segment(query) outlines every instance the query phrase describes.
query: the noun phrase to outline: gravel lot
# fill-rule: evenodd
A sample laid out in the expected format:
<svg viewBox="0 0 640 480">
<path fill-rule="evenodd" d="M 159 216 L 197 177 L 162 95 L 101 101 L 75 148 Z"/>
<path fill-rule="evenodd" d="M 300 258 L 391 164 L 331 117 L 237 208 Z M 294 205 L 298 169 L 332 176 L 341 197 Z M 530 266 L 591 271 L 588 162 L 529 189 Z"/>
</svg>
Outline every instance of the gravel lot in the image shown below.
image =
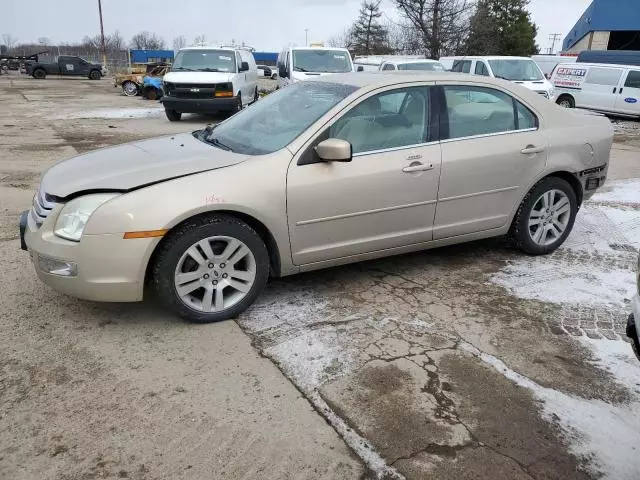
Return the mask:
<svg viewBox="0 0 640 480">
<path fill-rule="evenodd" d="M 640 367 L 622 333 L 634 287 L 633 267 L 640 247 L 640 130 L 637 122 L 616 120 L 616 141 L 608 186 L 582 208 L 568 243 L 550 257 L 528 258 L 498 239 L 374 261 L 271 281 L 259 302 L 235 321 L 203 326 L 189 325 L 163 312 L 152 300 L 138 305 L 104 305 L 80 301 L 55 293 L 37 281 L 27 255 L 18 249 L 17 214 L 28 207 L 40 173 L 55 161 L 100 147 L 158 135 L 192 130 L 218 119 L 191 115 L 170 125 L 158 103 L 120 96 L 109 80 L 51 79 L 41 81 L 2 75 L 0 85 L 0 259 L 5 266 L 0 283 L 0 472 L 6 479 L 181 478 L 253 478 L 628 479 L 640 478 Z"/>
</svg>

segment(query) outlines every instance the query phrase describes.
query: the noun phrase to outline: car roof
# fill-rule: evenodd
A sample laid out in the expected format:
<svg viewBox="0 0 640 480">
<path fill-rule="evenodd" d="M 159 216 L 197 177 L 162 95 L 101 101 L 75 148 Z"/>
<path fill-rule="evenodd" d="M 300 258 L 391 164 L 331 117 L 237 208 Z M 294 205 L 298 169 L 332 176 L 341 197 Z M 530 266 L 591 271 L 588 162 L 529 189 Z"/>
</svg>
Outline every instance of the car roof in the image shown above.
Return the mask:
<svg viewBox="0 0 640 480">
<path fill-rule="evenodd" d="M 477 76 L 465 74 L 446 72 L 414 71 L 378 71 L 374 72 L 354 72 L 334 74 L 314 78 L 313 81 L 332 83 L 339 83 L 354 86 L 360 88 L 371 86 L 390 86 L 403 83 L 422 81 L 464 81 L 468 82 L 479 81 Z M 511 84 L 509 82 L 482 76 L 482 83 L 491 83 L 498 85 Z"/>
<path fill-rule="evenodd" d="M 530 57 L 516 56 L 452 56 L 450 57 L 440 57 L 444 59 L 467 60 L 534 60 Z"/>
<path fill-rule="evenodd" d="M 341 47 L 324 47 L 306 46 L 302 46 L 300 47 L 290 47 L 290 50 L 314 50 L 343 51 L 347 51 L 348 53 L 348 49 Z"/>
<path fill-rule="evenodd" d="M 560 63 L 559 65 L 570 65 L 574 68 L 585 67 L 621 68 L 626 68 L 639 70 L 640 66 L 636 65 L 613 64 L 607 63 L 585 63 L 578 62 L 574 63 Z"/>
<path fill-rule="evenodd" d="M 413 63 L 440 63 L 439 60 L 426 59 L 414 58 L 415 59 L 409 58 L 399 58 L 395 59 L 390 59 L 385 61 L 384 63 L 402 64 Z"/>
</svg>

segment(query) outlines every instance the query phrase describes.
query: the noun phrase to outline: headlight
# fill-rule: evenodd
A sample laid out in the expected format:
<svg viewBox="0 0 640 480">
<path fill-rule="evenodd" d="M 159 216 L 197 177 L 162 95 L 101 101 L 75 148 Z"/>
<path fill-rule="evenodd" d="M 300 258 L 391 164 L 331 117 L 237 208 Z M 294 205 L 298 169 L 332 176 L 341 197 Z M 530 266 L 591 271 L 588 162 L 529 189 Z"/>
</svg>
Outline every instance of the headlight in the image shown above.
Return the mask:
<svg viewBox="0 0 640 480">
<path fill-rule="evenodd" d="M 555 92 L 554 88 L 551 88 L 548 92 L 549 98 L 551 99 L 555 98 Z"/>
<path fill-rule="evenodd" d="M 74 241 L 79 242 L 88 221 L 91 216 L 97 208 L 106 202 L 119 195 L 116 193 L 105 193 L 103 194 L 95 194 L 83 196 L 70 201 L 65 205 L 57 219 L 54 230 L 54 234 L 62 238 Z"/>
</svg>

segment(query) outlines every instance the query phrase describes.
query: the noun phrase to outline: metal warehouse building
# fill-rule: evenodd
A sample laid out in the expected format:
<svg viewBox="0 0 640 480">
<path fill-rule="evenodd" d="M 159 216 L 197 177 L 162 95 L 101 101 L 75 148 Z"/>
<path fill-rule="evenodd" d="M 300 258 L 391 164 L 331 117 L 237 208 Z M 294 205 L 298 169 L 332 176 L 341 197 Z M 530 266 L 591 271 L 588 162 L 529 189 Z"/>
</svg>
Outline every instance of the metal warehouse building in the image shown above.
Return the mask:
<svg viewBox="0 0 640 480">
<path fill-rule="evenodd" d="M 578 53 L 585 50 L 640 50 L 640 0 L 594 0 L 564 40 L 563 49 L 565 53 Z"/>
</svg>

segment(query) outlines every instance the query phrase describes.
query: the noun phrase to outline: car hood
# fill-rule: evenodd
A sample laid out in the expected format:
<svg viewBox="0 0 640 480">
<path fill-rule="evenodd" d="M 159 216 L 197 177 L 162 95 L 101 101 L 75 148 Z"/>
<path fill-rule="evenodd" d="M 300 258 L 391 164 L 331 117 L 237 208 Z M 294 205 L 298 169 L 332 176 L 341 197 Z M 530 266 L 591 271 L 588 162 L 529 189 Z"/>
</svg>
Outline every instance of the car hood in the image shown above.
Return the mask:
<svg viewBox="0 0 640 480">
<path fill-rule="evenodd" d="M 202 84 L 225 83 L 231 82 L 234 74 L 225 72 L 186 72 L 177 71 L 175 72 L 170 72 L 165 75 L 163 79 L 166 82 L 192 84 Z"/>
<path fill-rule="evenodd" d="M 246 160 L 249 156 L 226 151 L 197 140 L 191 133 L 150 139 L 98 150 L 59 162 L 46 171 L 42 178 L 41 191 L 47 194 L 63 198 L 79 192 L 112 190 L 125 191 L 183 176 L 233 165 Z"/>
</svg>

